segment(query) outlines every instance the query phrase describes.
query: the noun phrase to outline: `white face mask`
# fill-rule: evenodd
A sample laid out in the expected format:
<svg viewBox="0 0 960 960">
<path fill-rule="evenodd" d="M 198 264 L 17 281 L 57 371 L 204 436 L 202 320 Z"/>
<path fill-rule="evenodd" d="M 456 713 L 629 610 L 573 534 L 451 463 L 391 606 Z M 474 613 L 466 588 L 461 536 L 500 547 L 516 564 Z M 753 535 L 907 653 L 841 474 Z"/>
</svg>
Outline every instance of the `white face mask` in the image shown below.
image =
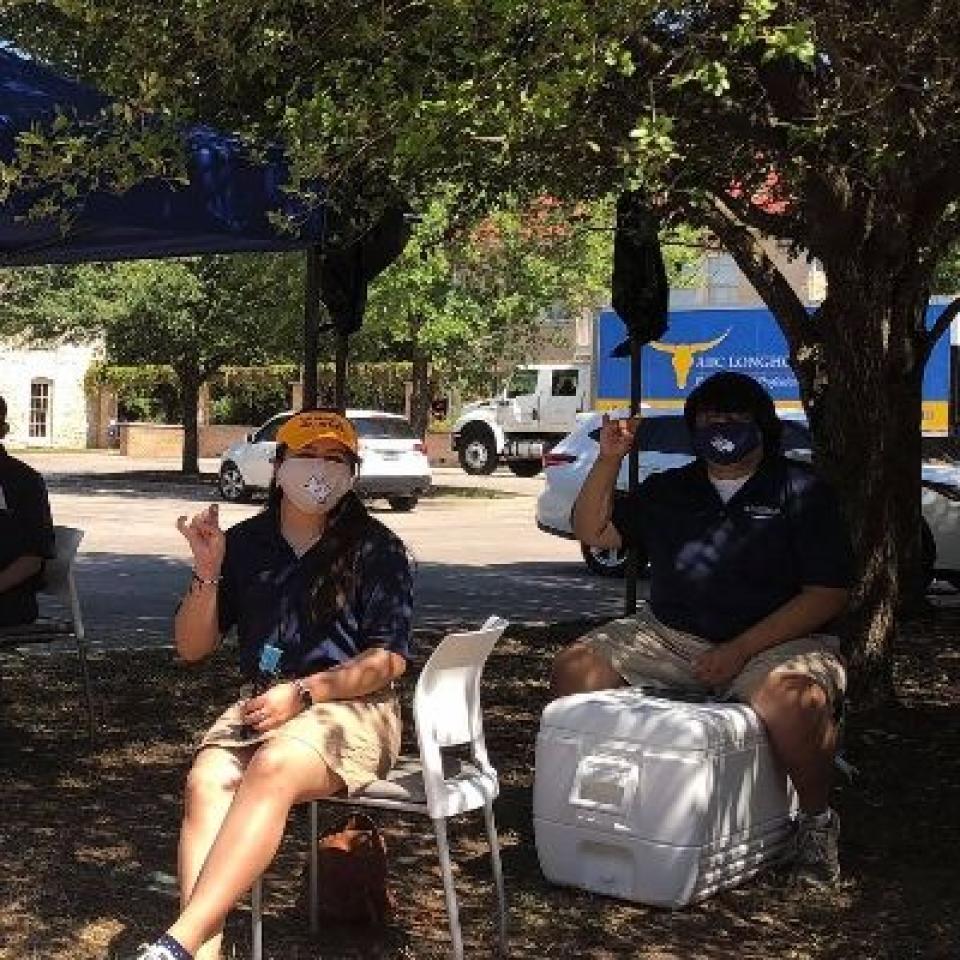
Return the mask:
<svg viewBox="0 0 960 960">
<path fill-rule="evenodd" d="M 319 514 L 331 511 L 353 486 L 353 474 L 351 466 L 347 463 L 315 458 L 289 458 L 281 464 L 277 472 L 277 481 L 284 494 L 296 508 L 306 513 Z"/>
</svg>

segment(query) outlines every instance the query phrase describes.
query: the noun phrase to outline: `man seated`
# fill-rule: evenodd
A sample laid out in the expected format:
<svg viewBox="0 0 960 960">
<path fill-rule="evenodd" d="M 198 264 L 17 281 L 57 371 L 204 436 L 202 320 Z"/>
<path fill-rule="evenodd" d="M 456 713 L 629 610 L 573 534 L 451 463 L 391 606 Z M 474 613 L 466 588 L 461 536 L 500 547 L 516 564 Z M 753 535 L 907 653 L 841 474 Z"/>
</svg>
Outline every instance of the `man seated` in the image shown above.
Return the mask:
<svg viewBox="0 0 960 960">
<path fill-rule="evenodd" d="M 846 686 L 845 667 L 830 626 L 847 606 L 853 563 L 848 537 L 834 495 L 809 466 L 786 459 L 780 449 L 781 426 L 771 398 L 756 380 L 739 374 L 721 372 L 692 391 L 683 410 L 697 459 L 689 465 L 648 476 L 634 498 L 613 496 L 620 465 L 632 446 L 637 421 L 604 419 L 599 442 L 599 454 L 573 508 L 573 531 L 581 541 L 603 549 L 642 544 L 651 564 L 650 600 L 635 616 L 614 621 L 590 633 L 556 657 L 551 683 L 554 696 L 628 685 L 679 688 L 710 693 L 751 704 L 764 723 L 772 748 L 796 787 L 800 808 L 795 879 L 805 883 L 834 882 L 839 875 L 837 814 L 827 806 L 837 734 L 835 716 Z"/>
<path fill-rule="evenodd" d="M 0 442 L 0 628 L 32 623 L 38 616 L 36 592 L 41 583 L 44 558 L 54 557 L 54 532 L 46 487 L 40 475 L 26 464 L 8 454 Z M 10 431 L 6 421 L 7 407 L 4 398 L 0 396 L 0 440 Z"/>
</svg>

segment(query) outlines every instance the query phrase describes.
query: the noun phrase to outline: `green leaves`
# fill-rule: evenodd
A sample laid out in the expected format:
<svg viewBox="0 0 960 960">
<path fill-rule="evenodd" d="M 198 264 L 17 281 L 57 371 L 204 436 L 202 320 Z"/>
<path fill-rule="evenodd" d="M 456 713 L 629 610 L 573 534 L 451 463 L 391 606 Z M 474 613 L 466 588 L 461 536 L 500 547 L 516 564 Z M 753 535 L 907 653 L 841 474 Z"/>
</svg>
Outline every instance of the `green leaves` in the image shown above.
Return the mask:
<svg viewBox="0 0 960 960">
<path fill-rule="evenodd" d="M 282 141 L 294 159 L 293 188 L 321 177 L 337 206 L 373 210 L 391 196 L 433 197 L 448 183 L 463 189 L 460 205 L 478 213 L 500 203 L 549 196 L 572 201 L 605 197 L 627 186 L 644 185 L 672 221 L 701 218 L 736 183 L 749 198 L 775 170 L 780 195 L 798 200 L 781 206 L 772 224 L 767 211 L 744 209 L 757 221 L 810 249 L 834 228 L 838 204 L 897 185 L 897 209 L 915 209 L 931 167 L 957 166 L 946 145 L 960 141 L 960 86 L 956 74 L 956 19 L 947 4 L 824 4 L 806 0 L 623 0 L 615 5 L 573 0 L 445 0 L 411 5 L 407 0 L 269 1 L 163 0 L 139 7 L 114 0 L 58 0 L 49 4 L 22 4 L 0 19 L 4 34 L 21 48 L 63 64 L 116 97 L 122 106 L 112 135 L 92 144 L 60 123 L 54 131 L 30 132 L 23 144 L 33 183 L 55 180 L 81 192 L 92 182 L 120 190 L 144 172 L 178 177 L 170 142 L 141 122 L 146 109 L 185 123 L 201 120 L 264 142 Z M 826 226 L 814 228 L 807 201 L 830 193 L 825 184 L 843 185 L 824 206 Z M 0 166 L 0 197 L 14 186 L 14 173 Z"/>
<path fill-rule="evenodd" d="M 524 205 L 510 200 L 473 223 L 460 221 L 460 194 L 449 188 L 421 207 L 422 219 L 402 257 L 376 281 L 370 292 L 366 323 L 354 346 L 358 356 L 372 359 L 411 355 L 414 346 L 428 354 L 436 374 L 467 389 L 487 390 L 491 378 L 536 350 L 544 335 L 543 317 L 560 309 L 565 317 L 575 317 L 581 309 L 594 308 L 607 297 L 612 239 L 610 204 L 577 207 L 544 198 Z"/>
<path fill-rule="evenodd" d="M 721 96 L 730 90 L 731 84 L 726 65 L 722 62 L 712 61 L 701 61 L 694 67 L 680 74 L 671 81 L 672 87 L 677 88 L 693 82 L 697 83 L 706 91 L 717 97 Z"/>
<path fill-rule="evenodd" d="M 781 57 L 794 59 L 806 65 L 811 65 L 814 61 L 816 52 L 813 23 L 812 19 L 785 25 L 764 31 L 762 37 L 766 45 L 763 57 L 767 60 Z"/>
<path fill-rule="evenodd" d="M 9 271 L 10 279 L 0 309 L 0 332 L 37 341 L 105 341 L 109 361 L 124 364 L 162 364 L 201 371 L 206 377 L 227 363 L 248 364 L 296 356 L 300 317 L 302 313 L 301 258 L 289 255 L 278 256 L 249 255 L 67 267 L 34 268 Z"/>
<path fill-rule="evenodd" d="M 635 74 L 637 68 L 631 51 L 618 44 L 611 44 L 607 49 L 604 55 L 604 61 L 608 66 L 612 67 L 624 77 L 630 77 Z"/>
<path fill-rule="evenodd" d="M 680 156 L 674 136 L 674 121 L 671 116 L 662 114 L 651 114 L 640 118 L 627 135 L 633 143 L 626 153 L 625 173 L 630 188 L 639 188 L 658 181 L 669 164 Z"/>
</svg>

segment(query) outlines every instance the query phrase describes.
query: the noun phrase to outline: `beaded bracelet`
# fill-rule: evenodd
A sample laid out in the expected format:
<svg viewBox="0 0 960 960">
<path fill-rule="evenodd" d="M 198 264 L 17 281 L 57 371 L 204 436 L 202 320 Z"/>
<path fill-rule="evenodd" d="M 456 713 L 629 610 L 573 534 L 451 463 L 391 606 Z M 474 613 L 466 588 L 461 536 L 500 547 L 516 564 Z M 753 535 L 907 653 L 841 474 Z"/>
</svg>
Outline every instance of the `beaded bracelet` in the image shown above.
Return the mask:
<svg viewBox="0 0 960 960">
<path fill-rule="evenodd" d="M 201 585 L 217 585 L 222 579 L 221 575 L 209 579 L 201 577 L 195 570 L 192 573 L 192 581 L 193 581 Z"/>
</svg>

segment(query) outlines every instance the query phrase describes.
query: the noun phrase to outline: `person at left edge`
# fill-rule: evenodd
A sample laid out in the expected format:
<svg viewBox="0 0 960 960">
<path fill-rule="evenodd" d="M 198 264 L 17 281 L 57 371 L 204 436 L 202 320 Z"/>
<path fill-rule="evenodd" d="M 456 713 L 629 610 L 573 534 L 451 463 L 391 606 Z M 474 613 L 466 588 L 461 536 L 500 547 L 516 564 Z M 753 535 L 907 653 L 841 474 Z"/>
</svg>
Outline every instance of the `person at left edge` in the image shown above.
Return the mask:
<svg viewBox="0 0 960 960">
<path fill-rule="evenodd" d="M 261 652 L 280 653 L 277 681 L 264 692 L 229 706 L 202 739 L 187 780 L 179 853 L 181 912 L 170 928 L 138 955 L 149 960 L 213 960 L 219 956 L 222 926 L 229 911 L 275 857 L 290 808 L 296 803 L 337 793 L 349 794 L 386 773 L 398 757 L 400 741 L 399 705 L 392 684 L 405 670 L 409 655 L 412 617 L 411 573 L 405 545 L 368 513 L 352 490 L 357 461 L 357 437 L 351 422 L 334 410 L 298 413 L 279 430 L 274 479 L 265 511 L 221 532 L 215 506 L 178 525 L 193 552 L 194 576 L 176 617 L 175 636 L 179 656 L 190 662 L 209 655 L 228 628 L 237 627 L 241 671 L 251 680 L 262 670 Z"/>
<path fill-rule="evenodd" d="M 0 628 L 32 623 L 38 616 L 36 593 L 41 585 L 44 560 L 54 557 L 54 530 L 46 487 L 41 476 L 24 462 L 9 455 L 0 442 Z M 9 431 L 6 400 L 0 395 L 0 441 Z"/>
</svg>

